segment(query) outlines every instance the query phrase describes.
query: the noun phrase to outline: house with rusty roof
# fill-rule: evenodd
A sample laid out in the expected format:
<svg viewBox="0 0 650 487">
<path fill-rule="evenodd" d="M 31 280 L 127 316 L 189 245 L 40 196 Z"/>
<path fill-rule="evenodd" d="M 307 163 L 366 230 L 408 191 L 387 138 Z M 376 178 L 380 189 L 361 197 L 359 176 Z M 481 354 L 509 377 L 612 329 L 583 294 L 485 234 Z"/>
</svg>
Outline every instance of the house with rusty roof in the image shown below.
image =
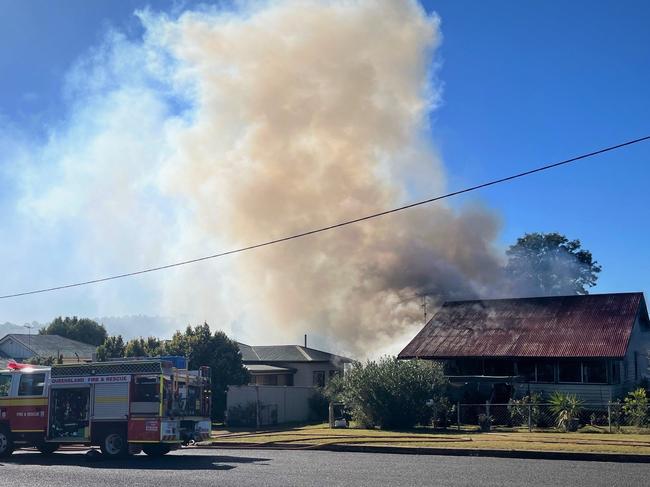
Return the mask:
<svg viewBox="0 0 650 487">
<path fill-rule="evenodd" d="M 442 361 L 451 384 L 489 384 L 490 397 L 485 398 L 495 402 L 506 402 L 511 397 L 537 392 L 545 396 L 555 391 L 575 394 L 586 402 L 604 402 L 621 397 L 648 375 L 648 356 L 650 348 L 650 322 L 643 293 L 617 293 L 567 296 L 445 302 L 426 325 L 399 354 L 400 359 L 429 359 Z"/>
<path fill-rule="evenodd" d="M 254 346 L 238 343 L 243 363 L 251 375 L 251 385 L 274 385 L 316 387 L 324 387 L 335 374 L 343 372 L 344 364 L 352 362 L 351 359 L 305 346 L 295 345 L 276 345 Z"/>
<path fill-rule="evenodd" d="M 25 361 L 37 357 L 45 359 L 52 358 L 56 360 L 60 356 L 64 363 L 82 361 L 92 361 L 97 347 L 57 335 L 21 334 L 6 334 L 0 341 L 0 360 L 13 359 L 17 361 Z"/>
</svg>

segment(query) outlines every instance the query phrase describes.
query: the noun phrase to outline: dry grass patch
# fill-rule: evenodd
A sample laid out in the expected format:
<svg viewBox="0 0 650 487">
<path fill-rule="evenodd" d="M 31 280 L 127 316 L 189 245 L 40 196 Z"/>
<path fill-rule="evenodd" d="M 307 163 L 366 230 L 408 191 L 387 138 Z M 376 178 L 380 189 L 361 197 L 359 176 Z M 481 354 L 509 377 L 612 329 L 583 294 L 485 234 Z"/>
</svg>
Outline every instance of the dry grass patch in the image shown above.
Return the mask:
<svg viewBox="0 0 650 487">
<path fill-rule="evenodd" d="M 572 433 L 558 433 L 500 432 L 482 433 L 467 431 L 444 431 L 421 429 L 410 431 L 386 431 L 374 429 L 330 429 L 325 425 L 314 425 L 284 429 L 276 429 L 264 431 L 223 430 L 213 433 L 213 441 L 238 445 L 259 445 L 288 444 L 307 447 L 339 444 L 388 446 L 395 447 L 422 447 L 509 450 L 558 451 L 569 452 L 620 453 L 650 454 L 650 436 L 635 434 Z"/>
</svg>

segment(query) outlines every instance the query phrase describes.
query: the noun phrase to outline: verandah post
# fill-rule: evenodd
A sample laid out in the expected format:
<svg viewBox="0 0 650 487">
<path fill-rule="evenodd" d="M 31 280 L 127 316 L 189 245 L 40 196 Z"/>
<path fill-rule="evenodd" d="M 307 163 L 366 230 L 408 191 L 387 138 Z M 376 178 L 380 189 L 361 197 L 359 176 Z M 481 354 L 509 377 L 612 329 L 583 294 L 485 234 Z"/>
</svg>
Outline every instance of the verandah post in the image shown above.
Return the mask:
<svg viewBox="0 0 650 487">
<path fill-rule="evenodd" d="M 457 402 L 457 428 L 459 432 L 460 430 L 461 415 L 460 408 L 460 402 Z"/>
</svg>

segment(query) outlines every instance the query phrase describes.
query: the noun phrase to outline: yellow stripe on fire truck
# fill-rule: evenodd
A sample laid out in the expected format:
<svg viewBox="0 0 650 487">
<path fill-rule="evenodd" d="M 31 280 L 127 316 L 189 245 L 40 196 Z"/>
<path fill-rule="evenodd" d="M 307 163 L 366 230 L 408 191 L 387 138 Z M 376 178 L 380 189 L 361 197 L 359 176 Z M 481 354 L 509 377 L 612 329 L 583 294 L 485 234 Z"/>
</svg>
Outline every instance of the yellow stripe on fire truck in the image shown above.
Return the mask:
<svg viewBox="0 0 650 487">
<path fill-rule="evenodd" d="M 0 399 L 0 407 L 11 406 L 43 406 L 47 405 L 48 397 L 44 397 L 42 398 L 24 398 Z"/>
</svg>

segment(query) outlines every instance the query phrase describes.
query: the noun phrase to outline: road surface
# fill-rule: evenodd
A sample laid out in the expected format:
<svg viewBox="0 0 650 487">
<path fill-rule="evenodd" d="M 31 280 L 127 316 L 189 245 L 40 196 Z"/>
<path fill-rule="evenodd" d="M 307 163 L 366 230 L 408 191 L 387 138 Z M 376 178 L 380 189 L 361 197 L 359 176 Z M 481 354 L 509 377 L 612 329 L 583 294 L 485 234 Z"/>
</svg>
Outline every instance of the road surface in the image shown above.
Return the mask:
<svg viewBox="0 0 650 487">
<path fill-rule="evenodd" d="M 306 451 L 254 450 L 213 450 L 185 449 L 159 459 L 139 455 L 125 460 L 87 460 L 83 452 L 67 452 L 45 457 L 35 452 L 21 451 L 8 458 L 0 460 L 0 485 L 13 487 L 136 486 L 298 486 L 426 486 L 430 485 L 451 486 L 507 486 L 522 485 L 559 486 L 647 486 L 650 478 L 650 464 L 629 464 L 617 463 L 432 456 Z"/>
</svg>

